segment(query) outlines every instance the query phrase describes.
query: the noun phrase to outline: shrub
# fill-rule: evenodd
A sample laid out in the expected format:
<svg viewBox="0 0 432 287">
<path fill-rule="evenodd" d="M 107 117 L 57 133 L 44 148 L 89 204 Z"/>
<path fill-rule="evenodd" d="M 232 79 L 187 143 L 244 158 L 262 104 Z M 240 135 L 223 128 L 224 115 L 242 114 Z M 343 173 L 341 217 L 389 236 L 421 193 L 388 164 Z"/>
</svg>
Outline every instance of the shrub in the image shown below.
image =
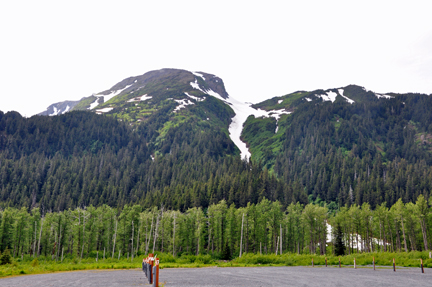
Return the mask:
<svg viewBox="0 0 432 287">
<path fill-rule="evenodd" d="M 160 262 L 169 263 L 167 262 L 172 263 L 176 262 L 175 258 L 170 254 L 168 254 L 164 253 L 159 255 Z"/>
<path fill-rule="evenodd" d="M 13 263 L 12 262 L 11 259 L 10 252 L 7 248 L 3 253 L 0 258 L 0 265 L 4 265 Z"/>
<path fill-rule="evenodd" d="M 31 266 L 34 267 L 38 266 L 39 264 L 38 259 L 36 258 L 31 262 Z"/>
<path fill-rule="evenodd" d="M 196 256 L 195 262 L 197 263 L 208 264 L 212 263 L 213 261 L 210 255 L 200 255 Z"/>
</svg>

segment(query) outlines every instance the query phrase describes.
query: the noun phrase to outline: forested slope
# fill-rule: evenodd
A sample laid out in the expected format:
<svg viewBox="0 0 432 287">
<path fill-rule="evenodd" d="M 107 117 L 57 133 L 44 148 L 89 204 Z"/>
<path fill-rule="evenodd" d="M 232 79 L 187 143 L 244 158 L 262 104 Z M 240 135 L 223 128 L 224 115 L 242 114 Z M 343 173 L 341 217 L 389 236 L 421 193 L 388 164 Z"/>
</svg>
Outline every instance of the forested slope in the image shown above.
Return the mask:
<svg viewBox="0 0 432 287">
<path fill-rule="evenodd" d="M 158 125 L 152 120 L 136 129 L 111 117 L 85 112 L 73 112 L 54 117 L 35 116 L 28 119 L 13 112 L 5 114 L 0 113 L 0 200 L 3 207 L 10 206 L 31 208 L 40 207 L 42 212 L 63 210 L 68 208 L 105 205 L 122 208 L 126 204 L 138 203 L 146 207 L 163 205 L 167 208 L 183 210 L 195 206 L 205 207 L 224 199 L 241 207 L 250 202 L 257 202 L 264 197 L 274 200 L 280 200 L 286 204 L 294 200 L 306 201 L 306 196 L 299 191 L 294 191 L 259 166 L 241 161 L 233 144 L 224 132 L 209 126 L 199 129 L 193 119 L 169 130 L 158 146 L 147 143 L 155 136 L 151 125 Z"/>
<path fill-rule="evenodd" d="M 249 140 L 256 159 L 262 162 L 289 185 L 301 185 L 309 195 L 315 198 L 319 197 L 328 202 L 335 201 L 340 205 L 369 203 L 374 207 L 384 202 L 391 207 L 400 197 L 406 202 L 412 202 L 420 193 L 428 197 L 432 188 L 432 109 L 432 98 L 426 95 L 412 94 L 392 94 L 386 98 L 379 98 L 373 93 L 356 86 L 349 86 L 344 89 L 344 95 L 356 101 L 352 104 L 338 96 L 334 102 L 318 100 L 314 95 L 323 91 L 304 94 L 302 99 L 298 99 L 292 114 L 283 117 L 278 121 L 279 131 L 275 133 L 275 120 L 250 117 L 246 123 L 242 136 L 247 140 L 257 134 L 261 136 L 261 140 Z M 285 96 L 289 99 L 298 95 L 297 94 Z M 281 104 L 287 100 L 281 97 Z M 307 96 L 309 101 L 303 101 Z"/>
</svg>

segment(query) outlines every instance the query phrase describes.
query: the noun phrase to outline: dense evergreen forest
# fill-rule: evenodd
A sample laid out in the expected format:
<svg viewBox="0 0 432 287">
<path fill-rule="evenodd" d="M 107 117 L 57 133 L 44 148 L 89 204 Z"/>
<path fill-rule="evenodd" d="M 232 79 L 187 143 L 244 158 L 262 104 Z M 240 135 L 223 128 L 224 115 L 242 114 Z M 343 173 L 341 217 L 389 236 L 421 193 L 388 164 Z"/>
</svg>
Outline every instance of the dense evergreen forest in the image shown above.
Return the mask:
<svg viewBox="0 0 432 287">
<path fill-rule="evenodd" d="M 333 103 L 319 101 L 313 105 L 302 98 L 293 103 L 298 105 L 292 115 L 285 116 L 278 122 L 279 132 L 275 134 L 275 120 L 270 118 L 258 119 L 250 117 L 246 123 L 243 135 L 245 139 L 255 138 L 256 144 L 251 146 L 267 168 L 272 169 L 277 176 L 290 186 L 302 186 L 306 194 L 321 198 L 328 203 L 335 201 L 340 206 L 355 204 L 361 205 L 367 201 L 373 209 L 384 202 L 390 207 L 400 198 L 406 203 L 415 201 L 420 193 L 429 198 L 432 188 L 432 102 L 432 97 L 418 94 L 395 95 L 389 99 L 380 99 L 373 93 L 356 86 L 347 86 L 344 93 L 357 102 L 351 105 L 343 99 L 337 100 Z M 318 91 L 304 95 L 314 98 Z"/>
<path fill-rule="evenodd" d="M 320 91 L 299 93 L 281 101 L 277 99 L 270 101 L 293 110 L 292 114 L 282 116 L 277 124 L 279 131 L 275 133 L 275 118 L 247 119 L 242 136 L 248 142 L 254 159 L 247 162 L 239 158 L 239 151 L 226 133 L 233 112 L 221 101 L 211 97 L 188 109 L 176 114 L 173 121 L 169 116 L 173 106 L 161 106 L 142 122 L 133 124 L 117 114 L 97 115 L 91 112 L 76 111 L 53 117 L 37 116 L 23 118 L 17 112 L 0 113 L 0 208 L 14 207 L 27 209 L 40 208 L 41 214 L 85 207 L 106 205 L 120 210 L 126 205 L 140 204 L 143 208 L 158 207 L 184 212 L 193 207 L 206 208 L 223 200 L 237 208 L 260 203 L 265 197 L 272 202 L 279 201 L 283 210 L 292 203 L 306 204 L 311 200 L 323 200 L 334 210 L 345 206 L 369 204 L 373 210 L 385 203 L 389 209 L 400 199 L 405 203 L 414 202 L 421 193 L 429 201 L 432 185 L 432 108 L 432 97 L 417 94 L 395 95 L 389 99 L 379 99 L 373 93 L 356 86 L 344 87 L 345 95 L 355 100 L 356 104 L 350 104 L 341 97 L 333 103 L 319 100 L 305 101 L 304 97 L 311 97 Z M 211 115 L 211 121 L 202 119 Z M 250 140 L 253 134 L 255 141 Z"/>
<path fill-rule="evenodd" d="M 26 208 L 7 208 L 0 212 L 0 251 L 8 250 L 15 257 L 19 257 L 23 254 L 60 260 L 65 256 L 69 258 L 97 257 L 106 258 L 132 257 L 142 254 L 165 252 L 177 256 L 184 254 L 211 254 L 213 258 L 230 259 L 240 254 L 240 250 L 244 253 L 268 253 L 334 254 L 339 255 L 359 252 L 429 250 L 432 237 L 432 211 L 424 197 L 420 194 L 415 203 L 404 204 L 400 199 L 390 209 L 383 204 L 372 210 L 368 203 L 343 207 L 336 213 L 327 207 L 325 203 L 317 200 L 306 205 L 292 203 L 284 209 L 279 201 L 272 202 L 264 198 L 258 204 L 249 204 L 245 207 L 236 208 L 234 204 L 228 206 L 225 199 L 204 209 L 200 207 L 189 208 L 186 212 L 175 211 L 156 207 L 145 209 L 140 205 L 125 205 L 121 211 L 106 205 L 95 207 L 69 209 L 59 212 L 48 212 L 43 215 L 38 207 L 28 212 Z"/>
<path fill-rule="evenodd" d="M 27 119 L 14 112 L 4 114 L 0 113 L 0 207 L 25 207 L 29 210 L 38 206 L 43 214 L 50 211 L 61 211 L 69 208 L 107 205 L 120 208 L 127 204 L 140 204 L 144 207 L 159 206 L 184 211 L 191 207 L 206 207 L 223 199 L 238 206 L 246 206 L 248 202 L 256 203 L 265 197 L 272 200 L 279 200 L 286 205 L 292 201 L 307 202 L 307 196 L 300 187 L 297 191 L 288 186 L 258 165 L 240 160 L 234 145 L 226 134 L 217 129 L 207 129 L 202 132 L 195 129 L 192 122 L 173 128 L 159 144 L 160 150 L 150 153 L 155 148 L 145 140 L 153 138 L 157 125 L 157 120 L 135 129 L 117 119 L 86 112 L 72 112 L 56 117 L 35 116 Z"/>
</svg>

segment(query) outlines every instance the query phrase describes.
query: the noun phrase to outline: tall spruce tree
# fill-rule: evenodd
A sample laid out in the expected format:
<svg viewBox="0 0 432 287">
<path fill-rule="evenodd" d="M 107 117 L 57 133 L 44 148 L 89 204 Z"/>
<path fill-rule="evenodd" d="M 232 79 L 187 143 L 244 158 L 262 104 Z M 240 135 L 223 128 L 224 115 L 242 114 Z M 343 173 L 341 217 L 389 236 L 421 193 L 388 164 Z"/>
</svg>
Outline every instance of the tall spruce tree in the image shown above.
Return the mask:
<svg viewBox="0 0 432 287">
<path fill-rule="evenodd" d="M 337 256 L 341 256 L 345 254 L 345 245 L 343 239 L 344 236 L 341 225 L 338 223 L 337 222 L 335 233 L 335 255 Z"/>
</svg>

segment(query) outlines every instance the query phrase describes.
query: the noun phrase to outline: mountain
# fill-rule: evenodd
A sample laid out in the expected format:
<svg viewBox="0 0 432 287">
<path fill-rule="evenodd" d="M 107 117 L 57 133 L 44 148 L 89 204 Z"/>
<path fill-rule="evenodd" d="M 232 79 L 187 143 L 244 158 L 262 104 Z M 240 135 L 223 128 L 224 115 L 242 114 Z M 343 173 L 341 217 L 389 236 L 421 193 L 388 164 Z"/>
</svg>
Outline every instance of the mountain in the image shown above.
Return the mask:
<svg viewBox="0 0 432 287">
<path fill-rule="evenodd" d="M 300 91 L 283 96 L 270 99 L 251 106 L 257 109 L 262 109 L 266 111 L 284 111 L 297 112 L 288 117 L 283 115 L 275 119 L 250 116 L 245 124 L 242 135 L 257 160 L 265 160 L 265 157 L 275 158 L 276 154 L 288 144 L 286 140 L 296 134 L 305 137 L 304 130 L 294 132 L 299 126 L 310 125 L 309 120 L 316 118 L 316 115 L 321 114 L 321 118 L 314 123 L 316 130 L 329 129 L 325 125 L 331 124 L 333 135 L 325 135 L 331 138 L 332 142 L 337 144 L 336 148 L 344 147 L 350 152 L 356 143 L 356 154 L 361 156 L 365 143 L 357 141 L 359 136 L 365 141 L 372 140 L 374 147 L 369 151 L 374 153 L 378 151 L 385 157 L 387 151 L 395 142 L 384 134 L 389 132 L 389 128 L 397 126 L 408 127 L 417 131 L 412 139 L 430 137 L 422 132 L 430 131 L 430 117 L 431 113 L 424 108 L 430 105 L 430 96 L 422 94 L 398 94 L 394 93 L 380 94 L 369 91 L 362 87 L 354 85 L 345 87 L 326 90 L 317 90 L 310 92 Z M 338 139 L 338 135 L 345 137 L 345 133 L 349 133 L 351 139 Z M 362 121 L 368 129 L 362 129 L 362 125 L 357 124 Z M 384 121 L 388 121 L 388 125 L 380 127 Z M 428 145 L 429 141 L 422 140 L 423 145 Z M 399 157 L 405 157 L 400 152 Z M 340 144 L 336 143 L 337 138 Z"/>
<path fill-rule="evenodd" d="M 82 99 L 67 113 L 52 117 L 36 116 L 26 119 L 15 113 L 0 114 L 0 206 L 39 206 L 49 210 L 62 210 L 70 207 L 107 204 L 120 207 L 126 204 L 139 203 L 146 207 L 163 205 L 169 208 L 184 210 L 196 206 L 206 207 L 223 199 L 230 205 L 243 206 L 266 198 L 272 201 L 279 200 L 284 207 L 293 202 L 323 201 L 334 206 L 370 203 L 372 208 L 384 202 L 391 207 L 400 197 L 406 202 L 414 201 L 420 193 L 429 198 L 432 188 L 432 97 L 424 94 L 378 94 L 355 85 L 325 90 L 299 91 L 253 104 L 242 103 L 231 97 L 225 89 L 222 79 L 211 74 L 173 69 L 162 69 L 139 76 L 127 78 L 105 91 Z"/>
<path fill-rule="evenodd" d="M 153 122 L 156 117 L 166 119 L 158 127 L 159 137 L 155 144 L 161 139 L 170 128 L 192 118 L 202 127 L 209 126 L 216 127 L 228 134 L 241 153 L 241 158 L 251 157 L 246 145 L 241 139 L 243 124 L 249 115 L 272 117 L 277 117 L 281 114 L 288 114 L 289 112 L 281 110 L 275 111 L 270 110 L 266 111 L 254 108 L 249 104 L 240 102 L 229 96 L 226 90 L 222 79 L 214 75 L 202 72 L 192 72 L 176 69 L 161 69 L 163 70 L 152 71 L 140 76 L 132 77 L 123 80 L 115 85 L 110 89 L 80 100 L 71 110 L 89 110 L 99 114 L 106 114 L 133 125 L 142 122 Z"/>
<path fill-rule="evenodd" d="M 107 204 L 122 207 L 126 204 L 139 203 L 147 207 L 163 204 L 167 207 L 184 210 L 192 206 L 207 206 L 226 198 L 228 202 L 243 205 L 250 201 L 256 202 L 264 197 L 273 200 L 281 199 L 285 191 L 287 198 L 292 198 L 291 190 L 258 165 L 242 161 L 239 156 L 239 150 L 230 138 L 229 127 L 235 110 L 225 103 L 231 100 L 221 79 L 206 73 L 193 73 L 181 70 L 164 69 L 124 80 L 110 89 L 94 96 L 104 99 L 90 111 L 79 110 L 86 107 L 86 98 L 80 101 L 71 112 L 52 117 L 36 116 L 26 119 L 15 113 L 0 114 L 0 206 L 15 206 L 42 207 L 46 210 L 62 210 L 70 207 Z M 117 94 L 108 100 L 105 95 Z M 294 198 L 300 199 L 300 192 Z"/>
<path fill-rule="evenodd" d="M 175 69 L 162 69 L 160 70 L 152 71 L 140 76 L 132 77 L 123 80 L 115 85 L 110 89 L 91 96 L 86 98 L 82 99 L 78 105 L 74 107 L 74 110 L 92 110 L 98 113 L 105 113 L 110 112 L 115 109 L 122 114 L 126 109 L 140 104 L 140 102 L 149 102 L 153 105 L 164 105 L 163 101 L 170 100 L 176 102 L 179 110 L 184 106 L 193 104 L 203 99 L 202 94 L 210 94 L 223 99 L 227 99 L 228 95 L 221 79 L 213 75 L 205 73 L 194 73 L 183 70 Z M 138 113 L 132 121 L 143 119 L 147 116 L 148 112 Z"/>
<path fill-rule="evenodd" d="M 72 110 L 81 100 L 79 101 L 65 101 L 52 104 L 44 111 L 40 113 L 38 113 L 38 115 L 49 116 L 53 116 L 63 114 Z"/>
</svg>

